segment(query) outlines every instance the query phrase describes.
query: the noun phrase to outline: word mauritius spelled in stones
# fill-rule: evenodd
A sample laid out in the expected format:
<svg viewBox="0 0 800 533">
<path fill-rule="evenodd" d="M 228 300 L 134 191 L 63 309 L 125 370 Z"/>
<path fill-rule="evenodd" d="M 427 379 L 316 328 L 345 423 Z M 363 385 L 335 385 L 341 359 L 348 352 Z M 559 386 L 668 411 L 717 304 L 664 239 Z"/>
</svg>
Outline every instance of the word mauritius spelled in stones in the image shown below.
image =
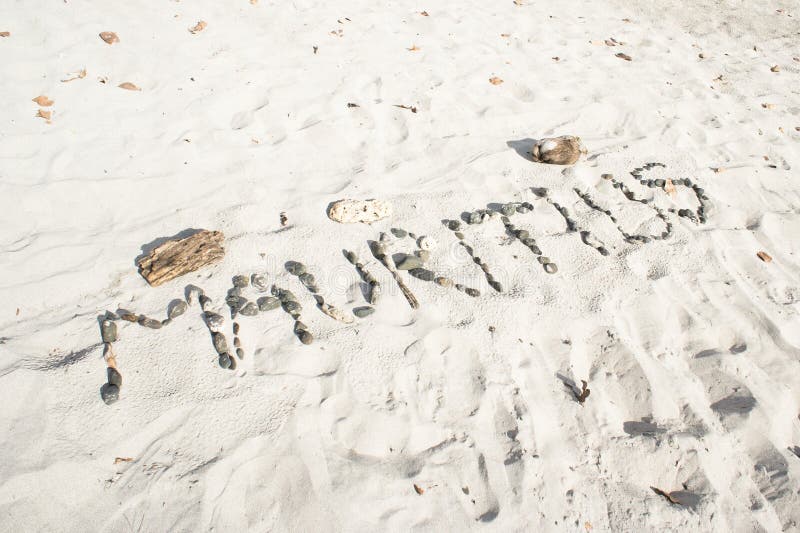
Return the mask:
<svg viewBox="0 0 800 533">
<path fill-rule="evenodd" d="M 131 322 L 150 329 L 159 329 L 170 324 L 196 302 L 200 305 L 220 367 L 234 370 L 245 355 L 238 335 L 240 326 L 236 319 L 238 315 L 252 316 L 280 308 L 294 320 L 293 332 L 303 344 L 312 344 L 314 337 L 301 319 L 302 306 L 293 291 L 270 284 L 263 273 L 255 273 L 250 276 L 235 275 L 225 301 L 229 309 L 234 338 L 232 350 L 224 333 L 225 318 L 214 311 L 213 302 L 201 288 L 191 285 L 186 287 L 184 300 L 174 300 L 167 306 L 166 319 L 160 320 L 122 309 L 104 314 L 100 320 L 101 337 L 105 347 L 104 356 L 107 366 L 107 382 L 101 389 L 101 399 L 110 404 L 119 399 L 122 376 L 118 370 L 113 345 L 118 339 L 117 323 Z M 471 297 L 480 297 L 480 291 L 456 282 L 431 270 L 427 265 L 437 244 L 433 238 L 414 234 L 399 228 L 392 228 L 391 233 L 381 233 L 377 241 L 368 241 L 369 249 L 377 261 L 387 269 L 412 309 L 419 308 L 419 302 L 400 274 L 404 271 L 417 279 L 457 290 Z M 673 196 L 676 187 L 691 188 L 699 204 L 698 209 L 661 209 L 645 198 L 637 198 L 629 188 L 609 174 L 603 175 L 627 200 L 647 205 L 654 210 L 656 217 L 664 223 L 664 231 L 654 235 L 639 235 L 626 232 L 609 209 L 602 208 L 588 193 L 576 189 L 572 190 L 586 205 L 610 218 L 627 243 L 645 243 L 669 238 L 673 232 L 668 212 L 702 225 L 706 222 L 705 210 L 709 199 L 704 190 L 689 179 L 670 180 L 646 179 L 643 174 L 664 164 L 648 163 L 630 173 L 641 186 L 660 189 Z M 512 202 L 489 208 L 463 213 L 460 220 L 444 219 L 443 223 L 455 236 L 474 262 L 482 271 L 489 286 L 498 293 L 503 293 L 503 285 L 493 275 L 488 264 L 475 254 L 464 233 L 468 227 L 478 225 L 493 219 L 499 219 L 510 238 L 517 240 L 529 249 L 548 274 L 557 274 L 558 266 L 544 255 L 530 231 L 517 228 L 510 218 L 531 212 L 535 207 L 529 202 Z M 328 213 L 339 218 L 338 222 L 370 222 L 384 218 L 391 213 L 391 207 L 387 202 L 347 200 L 330 204 Z M 318 310 L 333 320 L 347 324 L 354 323 L 354 317 L 345 311 L 327 302 L 321 294 L 314 275 L 301 262 L 289 261 L 285 264 L 286 271 L 297 278 L 315 299 Z M 381 294 L 381 284 L 353 251 L 343 250 L 344 257 L 352 265 L 366 286 L 364 293 L 366 305 L 353 308 L 352 314 L 361 320 L 372 314 Z M 554 208 L 565 220 L 568 233 L 579 233 L 582 242 L 604 256 L 610 255 L 607 248 L 584 229 L 580 230 L 566 208 L 551 200 L 546 189 L 533 189 L 534 193 Z M 189 243 L 164 245 L 160 247 L 173 253 L 182 248 L 211 249 L 210 262 L 218 260 L 221 252 L 221 234 L 206 231 L 203 238 L 194 237 Z M 410 238 L 416 245 L 413 253 L 390 253 L 392 244 Z M 190 269 L 179 259 L 181 274 L 203 266 L 199 263 Z M 245 296 L 248 291 L 254 291 L 256 295 L 268 292 L 252 301 Z M 159 264 L 159 257 L 151 257 L 147 264 Z M 160 268 L 162 278 L 169 277 L 165 266 Z M 209 236 L 214 243 L 205 244 Z M 347 208 L 335 208 L 338 203 Z"/>
</svg>

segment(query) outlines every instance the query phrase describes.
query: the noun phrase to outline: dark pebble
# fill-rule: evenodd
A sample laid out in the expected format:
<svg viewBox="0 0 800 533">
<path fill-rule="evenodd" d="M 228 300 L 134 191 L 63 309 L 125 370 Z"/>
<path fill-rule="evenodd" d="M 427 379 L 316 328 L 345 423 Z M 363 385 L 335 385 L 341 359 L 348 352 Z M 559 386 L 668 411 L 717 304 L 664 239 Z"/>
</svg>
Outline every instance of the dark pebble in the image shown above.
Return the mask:
<svg viewBox="0 0 800 533">
<path fill-rule="evenodd" d="M 119 313 L 119 317 L 123 320 L 130 322 L 137 322 L 139 317 L 136 314 L 125 311 L 123 311 Z"/>
<path fill-rule="evenodd" d="M 430 282 L 434 280 L 435 276 L 434 272 L 423 268 L 415 268 L 410 270 L 409 269 L 409 274 L 421 280 Z"/>
<path fill-rule="evenodd" d="M 236 354 L 239 359 L 241 360 L 243 359 L 245 354 L 244 353 L 243 349 L 239 348 L 236 349 Z"/>
<path fill-rule="evenodd" d="M 550 263 L 550 259 L 548 257 L 544 256 L 538 256 L 537 259 L 539 263 L 544 265 L 545 264 Z"/>
<path fill-rule="evenodd" d="M 239 311 L 242 315 L 247 316 L 255 316 L 258 314 L 259 308 L 254 302 L 247 302 Z"/>
<path fill-rule="evenodd" d="M 400 228 L 391 228 L 391 232 L 395 237 L 400 238 L 404 238 L 408 235 L 407 231 Z"/>
<path fill-rule="evenodd" d="M 232 327 L 233 331 L 234 334 L 238 334 L 240 326 L 239 325 L 237 322 L 234 322 Z"/>
<path fill-rule="evenodd" d="M 497 292 L 503 292 L 503 289 L 501 284 L 497 281 L 492 281 L 488 284 Z"/>
<path fill-rule="evenodd" d="M 112 385 L 114 385 L 118 388 L 122 386 L 122 377 L 118 370 L 112 367 L 107 367 L 107 382 Z"/>
<path fill-rule="evenodd" d="M 654 184 L 658 187 L 664 187 L 665 185 L 665 180 L 663 179 L 656 179 L 655 181 L 654 179 Z"/>
<path fill-rule="evenodd" d="M 480 294 L 479 290 L 472 288 L 465 288 L 464 291 L 466 294 L 472 297 L 478 297 L 481 295 Z"/>
<path fill-rule="evenodd" d="M 101 323 L 101 337 L 103 342 L 108 343 L 114 343 L 117 339 L 117 327 L 114 321 L 108 320 L 103 320 Z"/>
<path fill-rule="evenodd" d="M 537 246 L 533 245 L 535 246 L 530 246 L 530 250 L 535 254 L 537 255 L 541 255 L 542 253 L 541 249 Z"/>
<path fill-rule="evenodd" d="M 345 258 L 352 264 L 355 265 L 358 263 L 358 258 L 356 254 L 352 251 L 349 251 L 345 250 L 344 253 Z"/>
<path fill-rule="evenodd" d="M 553 274 L 557 272 L 558 270 L 557 265 L 554 263 L 548 263 L 544 265 L 544 270 L 549 274 Z"/>
<path fill-rule="evenodd" d="M 198 295 L 198 301 L 202 309 L 205 311 L 207 310 L 206 307 L 210 305 L 212 302 L 211 298 L 210 298 L 203 294 Z"/>
<path fill-rule="evenodd" d="M 604 256 L 608 256 L 609 255 L 609 251 L 606 248 L 602 247 L 598 247 L 597 250 L 600 254 Z"/>
<path fill-rule="evenodd" d="M 168 318 L 161 321 L 162 327 L 169 325 L 172 321 L 172 319 Z"/>
<path fill-rule="evenodd" d="M 173 300 L 170 304 L 167 311 L 167 315 L 169 319 L 173 319 L 178 317 L 185 313 L 189 306 L 182 300 Z"/>
<path fill-rule="evenodd" d="M 313 337 L 311 333 L 306 330 L 302 330 L 297 333 L 297 336 L 302 343 L 306 345 L 310 345 L 313 341 Z"/>
<path fill-rule="evenodd" d="M 232 365 L 232 361 L 230 355 L 227 353 L 222 353 L 221 355 L 220 353 L 218 360 L 219 366 L 225 369 L 230 369 Z"/>
<path fill-rule="evenodd" d="M 249 284 L 249 280 L 247 276 L 243 275 L 237 275 L 232 278 L 232 283 L 234 287 L 239 288 L 246 288 Z"/>
<path fill-rule="evenodd" d="M 310 273 L 306 272 L 306 273 L 300 275 L 299 278 L 300 282 L 309 290 L 312 292 L 318 292 L 318 286 L 317 288 L 315 277 Z"/>
<path fill-rule="evenodd" d="M 506 204 L 502 206 L 500 210 L 503 215 L 507 216 L 511 216 L 515 214 L 517 209 L 517 206 L 513 204 Z"/>
<path fill-rule="evenodd" d="M 375 309 L 369 306 L 358 307 L 353 309 L 353 314 L 360 318 L 364 318 L 374 313 Z"/>
<path fill-rule="evenodd" d="M 457 220 L 450 220 L 448 223 L 448 228 L 453 231 L 458 231 L 461 227 L 461 222 Z"/>
<path fill-rule="evenodd" d="M 227 368 L 230 370 L 236 370 L 237 366 L 236 358 L 229 355 L 228 353 L 228 358 L 230 362 L 230 366 Z"/>
<path fill-rule="evenodd" d="M 120 390 L 119 386 L 109 383 L 105 383 L 101 388 L 101 397 L 104 402 L 109 405 L 119 400 L 119 394 Z"/>
<path fill-rule="evenodd" d="M 241 347 L 241 342 L 239 337 L 238 336 L 234 338 L 234 342 L 233 343 L 234 347 L 238 348 Z"/>
<path fill-rule="evenodd" d="M 138 321 L 139 325 L 152 329 L 161 329 L 162 325 L 161 321 L 146 317 L 147 316 L 140 316 Z"/>
<path fill-rule="evenodd" d="M 455 236 L 459 239 L 464 239 L 464 234 L 461 232 L 455 232 Z"/>
<path fill-rule="evenodd" d="M 226 339 L 224 335 L 220 332 L 216 332 L 212 334 L 212 342 L 216 352 L 219 354 L 223 354 L 228 352 L 228 348 Z"/>
<path fill-rule="evenodd" d="M 519 230 L 516 235 L 519 239 L 524 241 L 526 239 L 530 238 L 530 234 L 529 231 L 525 230 Z"/>
<path fill-rule="evenodd" d="M 301 263 L 294 261 L 289 261 L 284 264 L 286 269 L 291 275 L 300 276 L 306 272 L 306 267 Z"/>
<path fill-rule="evenodd" d="M 302 306 L 298 302 L 291 300 L 287 300 L 281 303 L 283 309 L 288 313 L 293 313 L 302 311 Z"/>
<path fill-rule="evenodd" d="M 269 296 L 258 298 L 257 303 L 260 311 L 266 311 L 273 310 L 279 307 L 282 304 L 278 298 Z"/>
</svg>

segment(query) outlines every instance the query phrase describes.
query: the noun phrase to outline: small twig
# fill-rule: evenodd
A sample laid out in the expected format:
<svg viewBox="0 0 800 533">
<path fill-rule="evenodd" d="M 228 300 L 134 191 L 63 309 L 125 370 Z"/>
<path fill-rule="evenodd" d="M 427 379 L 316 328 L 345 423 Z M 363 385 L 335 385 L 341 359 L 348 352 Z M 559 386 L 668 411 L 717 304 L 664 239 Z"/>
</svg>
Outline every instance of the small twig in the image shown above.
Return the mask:
<svg viewBox="0 0 800 533">
<path fill-rule="evenodd" d="M 582 389 L 580 393 L 573 391 L 577 401 L 583 405 L 586 399 L 590 394 L 590 389 L 587 388 L 588 383 L 584 380 L 581 380 L 582 385 Z"/>
</svg>

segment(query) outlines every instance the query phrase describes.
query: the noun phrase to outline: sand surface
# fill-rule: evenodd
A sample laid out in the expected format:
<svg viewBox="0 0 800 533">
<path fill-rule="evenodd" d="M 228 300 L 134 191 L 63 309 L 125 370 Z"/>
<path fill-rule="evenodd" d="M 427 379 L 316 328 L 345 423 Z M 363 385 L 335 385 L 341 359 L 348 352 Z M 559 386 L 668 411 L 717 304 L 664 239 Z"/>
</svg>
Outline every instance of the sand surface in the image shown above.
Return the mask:
<svg viewBox="0 0 800 533">
<path fill-rule="evenodd" d="M 0 530 L 5 531 L 795 531 L 800 527 L 800 131 L 800 12 L 795 2 L 750 0 L 377 2 L 364 0 L 91 2 L 84 0 L 5 0 L 0 9 L 0 132 Z M 159 331 L 120 321 L 115 351 L 123 382 L 119 401 L 107 406 L 99 395 L 107 375 L 97 317 L 120 308 L 163 320 L 168 304 L 192 284 L 203 288 L 233 339 L 225 297 L 234 275 L 255 273 L 296 294 L 314 344 L 303 345 L 292 331 L 292 319 L 279 309 L 237 319 L 244 356 L 234 371 L 220 368 L 198 303 Z M 153 288 L 137 273 L 134 260 L 153 242 L 194 228 L 224 231 L 226 254 L 222 262 Z M 420 304 L 412 310 L 387 269 L 371 256 L 366 242 L 395 227 L 436 240 L 427 268 L 481 292 L 479 298 L 399 273 Z M 461 224 L 465 240 L 503 288 L 498 293 L 444 221 L 511 202 L 530 202 L 534 211 L 510 217 L 517 229 L 526 229 L 559 272 L 548 275 L 529 248 L 507 233 L 498 215 L 479 225 Z M 354 250 L 384 288 L 374 314 L 348 324 L 326 317 L 284 262 L 305 263 L 326 301 L 347 313 L 366 304 L 360 277 L 341 250 Z M 535 138 L 580 135 L 589 154 L 569 168 L 533 163 L 528 153 Z M 372 224 L 335 224 L 325 216 L 328 203 L 344 198 L 386 200 L 393 215 Z M 692 180 L 703 192 L 678 185 L 675 195 L 640 184 L 630 172 L 649 163 L 642 179 Z M 413 239 L 390 237 L 391 253 L 414 251 Z M 568 386 L 583 380 L 592 392 L 582 405 Z M 669 238 L 626 242 L 627 235 L 658 236 L 669 227 Z M 699 195 L 707 197 L 703 224 L 696 217 Z M 107 45 L 97 34 L 114 31 L 120 41 Z M 627 200 L 617 182 L 648 204 Z"/>
</svg>

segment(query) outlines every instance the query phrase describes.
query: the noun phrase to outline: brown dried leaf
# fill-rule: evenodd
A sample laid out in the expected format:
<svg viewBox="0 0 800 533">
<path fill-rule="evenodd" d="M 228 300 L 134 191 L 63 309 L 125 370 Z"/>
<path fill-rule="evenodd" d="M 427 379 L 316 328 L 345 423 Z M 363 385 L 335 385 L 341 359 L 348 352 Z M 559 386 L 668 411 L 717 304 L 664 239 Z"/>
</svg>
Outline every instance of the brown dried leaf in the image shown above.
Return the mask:
<svg viewBox="0 0 800 533">
<path fill-rule="evenodd" d="M 412 52 L 420 50 L 421 49 L 414 44 L 413 43 L 411 48 L 407 48 L 408 51 L 412 51 Z"/>
<path fill-rule="evenodd" d="M 779 65 L 774 65 L 770 68 L 771 72 L 779 72 L 780 70 L 780 69 Z"/>
<path fill-rule="evenodd" d="M 614 55 L 617 57 L 623 59 L 627 61 L 632 61 L 632 60 L 631 56 L 621 52 Z"/>
<path fill-rule="evenodd" d="M 415 484 L 413 485 L 414 489 L 418 495 L 422 495 L 424 493 L 424 489 Z"/>
<path fill-rule="evenodd" d="M 356 108 L 360 107 L 360 105 L 355 103 L 347 103 L 347 107 L 350 108 Z"/>
<path fill-rule="evenodd" d="M 523 5 L 523 1 L 521 0 L 513 0 L 514 4 L 518 6 L 522 6 Z"/>
<path fill-rule="evenodd" d="M 584 380 L 581 380 L 582 385 L 582 389 L 580 394 L 575 393 L 575 397 L 580 404 L 583 404 L 590 394 L 590 389 L 587 388 L 588 383 Z"/>
<path fill-rule="evenodd" d="M 411 113 L 417 113 L 417 109 L 415 106 L 399 105 L 395 104 L 394 107 L 396 107 L 409 110 L 413 112 Z"/>
<path fill-rule="evenodd" d="M 129 457 L 116 457 L 114 461 L 114 464 L 117 464 L 123 462 L 130 462 L 134 460 L 133 458 Z"/>
<path fill-rule="evenodd" d="M 771 262 L 772 261 L 772 257 L 770 255 L 763 251 L 759 251 L 756 255 L 763 261 L 767 263 Z"/>
<path fill-rule="evenodd" d="M 503 38 L 509 38 L 511 34 L 506 33 L 502 33 L 499 35 Z"/>
<path fill-rule="evenodd" d="M 10 36 L 10 32 L 6 31 L 2 31 L 1 33 L 0 31 L 0 37 L 8 37 Z"/>
<path fill-rule="evenodd" d="M 419 13 L 421 14 L 420 15 L 427 17 L 430 15 L 426 12 L 428 11 L 423 11 Z"/>
<path fill-rule="evenodd" d="M 52 114 L 50 110 L 39 109 L 36 116 L 40 118 L 44 118 L 48 123 L 50 123 Z"/>
<path fill-rule="evenodd" d="M 206 28 L 207 24 L 206 22 L 201 20 L 202 21 L 198 21 L 196 25 L 188 30 L 189 31 L 193 34 L 199 33 L 201 31 Z"/>
<path fill-rule="evenodd" d="M 624 21 L 622 22 L 630 23 L 632 22 L 631 19 L 627 18 L 624 18 L 620 20 Z"/>
<path fill-rule="evenodd" d="M 499 85 L 503 83 L 505 81 L 498 77 L 493 77 L 489 79 L 489 82 L 494 85 Z"/>
<path fill-rule="evenodd" d="M 668 194 L 673 198 L 675 198 L 677 194 L 677 191 L 675 186 L 671 179 L 667 178 L 665 181 L 664 191 Z"/>
<path fill-rule="evenodd" d="M 73 76 L 66 79 L 60 81 L 64 83 L 72 81 L 77 79 L 81 79 L 85 77 L 87 73 L 85 69 L 81 69 L 83 70 L 73 73 L 68 73 L 68 76 Z"/>
<path fill-rule="evenodd" d="M 31 100 L 41 106 L 46 107 L 47 107 L 51 106 L 54 102 L 55 101 L 49 99 L 46 95 L 41 95 Z"/>
<path fill-rule="evenodd" d="M 116 33 L 107 31 L 99 33 L 100 38 L 105 42 L 110 45 L 111 45 L 120 41 Z"/>
<path fill-rule="evenodd" d="M 713 171 L 716 173 L 721 173 L 725 171 L 727 169 L 724 167 L 711 167 L 712 171 Z"/>
<path fill-rule="evenodd" d="M 766 109 L 772 109 L 776 106 L 774 104 L 768 103 L 762 103 L 761 106 Z"/>
<path fill-rule="evenodd" d="M 256 5 L 258 1 L 259 0 L 250 0 L 250 4 L 252 5 Z"/>
<path fill-rule="evenodd" d="M 137 91 L 142 91 L 139 87 L 134 84 L 130 82 L 124 82 L 120 84 L 119 83 L 118 87 L 126 90 Z"/>
<path fill-rule="evenodd" d="M 614 40 L 609 39 L 605 39 L 607 40 L 604 40 L 604 44 L 608 46 L 612 47 L 616 46 L 616 43 L 612 41 Z"/>
</svg>

